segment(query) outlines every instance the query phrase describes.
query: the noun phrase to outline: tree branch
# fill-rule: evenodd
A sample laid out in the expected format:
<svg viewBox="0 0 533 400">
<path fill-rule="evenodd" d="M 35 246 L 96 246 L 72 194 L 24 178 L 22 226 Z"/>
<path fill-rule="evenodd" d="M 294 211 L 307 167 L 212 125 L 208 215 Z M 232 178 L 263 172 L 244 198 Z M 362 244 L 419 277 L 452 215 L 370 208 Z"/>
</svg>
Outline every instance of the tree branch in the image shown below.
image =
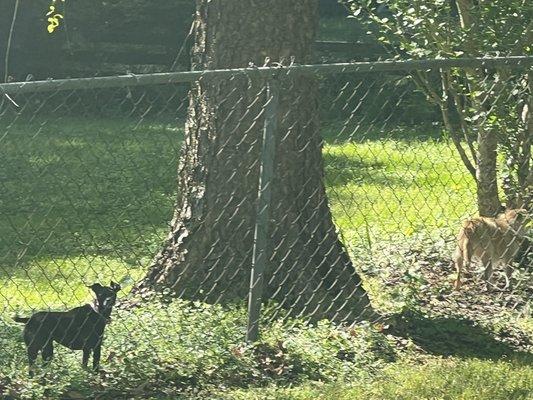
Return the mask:
<svg viewBox="0 0 533 400">
<path fill-rule="evenodd" d="M 472 142 L 468 136 L 468 125 L 464 113 L 464 106 L 462 101 L 458 93 L 455 89 L 451 83 L 452 82 L 449 76 L 449 71 L 442 71 L 443 75 L 442 79 L 445 79 L 446 85 L 446 89 L 451 93 L 454 103 L 456 111 L 459 117 L 460 125 L 463 136 L 469 148 L 471 156 L 473 161 L 473 165 L 477 165 L 477 158 L 476 151 L 474 147 Z"/>
</svg>

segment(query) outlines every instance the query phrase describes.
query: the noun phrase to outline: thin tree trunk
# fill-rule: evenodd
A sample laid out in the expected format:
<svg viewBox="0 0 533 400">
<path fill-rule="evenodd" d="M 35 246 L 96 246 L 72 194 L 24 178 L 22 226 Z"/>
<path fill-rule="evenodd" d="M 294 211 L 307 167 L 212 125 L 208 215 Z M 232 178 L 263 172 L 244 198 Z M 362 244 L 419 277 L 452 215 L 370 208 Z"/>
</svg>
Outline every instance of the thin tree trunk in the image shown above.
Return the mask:
<svg viewBox="0 0 533 400">
<path fill-rule="evenodd" d="M 532 161 L 532 156 L 531 149 L 533 138 L 533 73 L 529 72 L 527 76 L 528 90 L 528 97 L 526 103 L 522 109 L 521 118 L 524 125 L 523 137 L 521 139 L 521 148 L 518 175 L 518 183 L 521 191 L 518 206 L 527 208 L 531 210 L 533 198 L 533 170 L 531 165 Z"/>
<path fill-rule="evenodd" d="M 186 133 L 179 169 L 179 187 L 181 192 L 168 239 L 139 290 L 170 288 L 181 297 L 214 302 L 246 298 L 250 279 L 259 169 L 258 165 L 265 98 L 265 82 L 240 75 L 219 83 L 203 79 L 192 86 Z M 274 299 L 294 314 L 344 321 L 375 317 L 366 294 L 344 248 L 338 239 L 327 201 L 323 180 L 322 144 L 317 116 L 317 85 L 313 76 L 280 76 L 281 84 L 276 142 L 275 175 L 273 182 L 269 259 L 266 274 L 265 298 Z M 317 0 L 208 0 L 198 0 L 195 24 L 196 36 L 193 51 L 193 69 L 214 69 L 262 65 L 267 57 L 273 62 L 284 62 L 291 59 L 301 63 L 308 62 L 317 23 Z"/>
<path fill-rule="evenodd" d="M 499 213 L 501 209 L 501 203 L 499 199 L 497 176 L 497 149 L 498 141 L 497 136 L 492 129 L 480 129 L 478 136 L 478 160 L 476 173 L 477 189 L 477 198 L 479 215 L 493 217 Z"/>
<path fill-rule="evenodd" d="M 484 122 L 480 117 L 480 126 L 478 126 L 478 134 L 477 139 L 478 145 L 476 171 L 477 195 L 478 210 L 480 215 L 491 217 L 497 215 L 501 208 L 501 204 L 498 193 L 497 170 L 497 153 L 498 139 L 497 134 L 494 129 L 483 126 Z M 472 0 L 456 0 L 461 26 L 464 29 L 468 31 L 473 28 L 473 23 L 472 12 L 475 6 Z M 475 83 L 483 81 L 483 76 L 477 71 L 468 71 L 472 87 L 470 87 L 472 104 L 480 113 L 486 105 L 479 101 L 476 93 L 482 89 Z M 471 40 L 465 40 L 465 47 L 469 56 L 477 56 L 478 52 L 474 44 Z M 467 32 L 467 35 L 475 33 L 473 32 Z M 488 93 L 483 98 L 487 99 Z"/>
</svg>

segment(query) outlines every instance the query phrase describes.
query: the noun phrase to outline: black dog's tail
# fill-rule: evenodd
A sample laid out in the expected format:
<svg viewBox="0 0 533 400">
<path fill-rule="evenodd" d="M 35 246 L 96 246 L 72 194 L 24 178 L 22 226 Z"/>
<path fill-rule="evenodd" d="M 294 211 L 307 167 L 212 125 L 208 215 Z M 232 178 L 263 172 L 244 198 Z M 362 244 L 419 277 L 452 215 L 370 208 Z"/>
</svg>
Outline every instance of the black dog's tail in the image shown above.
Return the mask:
<svg viewBox="0 0 533 400">
<path fill-rule="evenodd" d="M 15 322 L 24 323 L 24 324 L 28 322 L 30 318 L 26 317 L 20 317 L 16 316 L 13 318 Z"/>
</svg>

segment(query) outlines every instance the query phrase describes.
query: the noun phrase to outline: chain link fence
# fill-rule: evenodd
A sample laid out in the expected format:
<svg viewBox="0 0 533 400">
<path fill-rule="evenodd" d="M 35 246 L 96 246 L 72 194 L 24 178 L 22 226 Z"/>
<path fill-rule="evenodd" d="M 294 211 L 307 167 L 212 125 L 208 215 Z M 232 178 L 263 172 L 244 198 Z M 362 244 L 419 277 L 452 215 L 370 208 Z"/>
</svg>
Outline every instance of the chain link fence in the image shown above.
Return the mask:
<svg viewBox="0 0 533 400">
<path fill-rule="evenodd" d="M 531 320 L 532 273 L 529 241 L 520 239 L 521 249 L 510 256 L 514 268 L 508 286 L 503 268 L 495 268 L 492 286 L 487 290 L 480 265 L 474 265 L 460 290 L 453 291 L 454 274 L 453 255 L 462 221 L 477 214 L 476 180 L 469 170 L 476 160 L 480 130 L 499 130 L 498 164 L 502 195 L 532 189 L 511 174 L 526 169 L 515 154 L 521 154 L 530 169 L 531 123 L 531 57 L 502 59 L 405 61 L 308 66 L 274 67 L 0 84 L 0 314 L 6 325 L 13 314 L 28 315 L 36 310 L 68 309 L 88 301 L 87 285 L 114 280 L 122 285 L 123 308 L 136 307 L 135 322 L 119 312 L 114 320 L 139 334 L 156 319 L 143 309 L 142 297 L 152 289 L 210 303 L 248 305 L 248 326 L 242 330 L 251 341 L 257 338 L 260 323 L 310 321 L 326 317 L 341 322 L 372 321 L 414 306 L 436 315 L 457 315 L 477 321 L 501 316 Z"/>
</svg>

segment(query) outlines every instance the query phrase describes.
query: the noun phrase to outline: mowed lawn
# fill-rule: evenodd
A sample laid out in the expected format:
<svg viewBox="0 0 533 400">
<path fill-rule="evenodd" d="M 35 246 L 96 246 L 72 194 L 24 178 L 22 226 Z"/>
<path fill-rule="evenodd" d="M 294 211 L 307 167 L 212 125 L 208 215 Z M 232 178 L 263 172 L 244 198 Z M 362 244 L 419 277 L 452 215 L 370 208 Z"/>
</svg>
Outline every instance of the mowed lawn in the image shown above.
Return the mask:
<svg viewBox="0 0 533 400">
<path fill-rule="evenodd" d="M 131 284 L 140 278 L 165 234 L 172 215 L 172 207 L 175 200 L 177 157 L 182 138 L 182 131 L 177 124 L 146 123 L 139 126 L 118 119 L 102 120 L 88 119 L 68 119 L 44 123 L 16 124 L 8 128 L 0 144 L 0 282 L 3 299 L 0 309 L 11 312 L 17 308 L 61 306 L 65 303 L 76 304 L 87 297 L 87 291 L 83 284 L 98 280 L 105 281 L 111 278 Z"/>
<path fill-rule="evenodd" d="M 120 119 L 88 119 L 67 119 L 44 123 L 17 123 L 8 128 L 0 144 L 0 273 L 2 277 L 2 310 L 11 312 L 19 308 L 60 306 L 64 303 L 76 304 L 86 293 L 83 283 L 111 278 L 131 284 L 140 278 L 166 233 L 176 195 L 177 158 L 183 133 L 177 122 L 159 123 L 147 121 L 137 126 Z M 334 217 L 348 247 L 392 240 L 398 236 L 437 232 L 441 228 L 456 229 L 459 220 L 474 210 L 472 182 L 449 143 L 435 139 L 417 139 L 414 132 L 406 139 L 404 131 L 398 139 L 390 132 L 385 139 L 335 141 L 335 131 L 328 128 L 328 143 L 324 150 L 327 189 Z"/>
<path fill-rule="evenodd" d="M 451 231 L 455 231 L 464 217 L 475 213 L 475 194 L 472 190 L 474 186 L 473 179 L 463 166 L 453 147 L 448 142 L 435 139 L 417 140 L 406 140 L 392 138 L 368 140 L 328 145 L 325 149 L 325 155 L 328 193 L 335 220 L 348 243 L 355 242 L 366 236 L 367 227 L 370 232 L 373 241 L 388 240 L 394 236 L 411 236 L 416 233 L 430 234 L 447 228 Z"/>
<path fill-rule="evenodd" d="M 0 331 L 0 346 L 9 350 L 10 357 L 0 360 L 0 389 L 7 388 L 23 398 L 69 394 L 80 397 L 98 391 L 105 398 L 117 398 L 154 393 L 156 398 L 176 398 L 157 391 L 148 382 L 180 391 L 179 385 L 210 393 L 217 398 L 240 399 L 359 399 L 531 399 L 533 372 L 528 355 L 501 360 L 421 355 L 408 339 L 401 345 L 394 357 L 395 340 L 367 326 L 353 332 L 325 325 L 287 329 L 275 323 L 266 328 L 260 347 L 254 350 L 240 346 L 245 330 L 245 310 L 194 304 L 151 305 L 146 309 L 118 310 L 116 318 L 123 323 L 112 324 L 103 354 L 110 374 L 95 379 L 78 368 L 79 357 L 61 349 L 58 354 L 63 363 L 53 363 L 48 383 L 43 386 L 26 380 L 24 370 L 24 352 L 19 327 L 10 322 L 11 314 L 31 309 L 71 307 L 92 299 L 84 284 L 112 279 L 122 282 L 126 292 L 142 275 L 167 232 L 176 196 L 177 159 L 183 133 L 178 122 L 157 123 L 147 120 L 136 126 L 126 120 L 79 118 L 46 122 L 17 123 L 1 128 L 0 145 Z M 327 189 L 333 214 L 343 239 L 353 255 L 375 250 L 378 245 L 421 235 L 441 237 L 452 236 L 461 218 L 474 212 L 473 182 L 449 143 L 425 132 L 374 133 L 371 138 L 336 139 L 335 128 L 326 127 L 325 165 Z M 339 358 L 341 352 L 351 357 Z"/>
</svg>

